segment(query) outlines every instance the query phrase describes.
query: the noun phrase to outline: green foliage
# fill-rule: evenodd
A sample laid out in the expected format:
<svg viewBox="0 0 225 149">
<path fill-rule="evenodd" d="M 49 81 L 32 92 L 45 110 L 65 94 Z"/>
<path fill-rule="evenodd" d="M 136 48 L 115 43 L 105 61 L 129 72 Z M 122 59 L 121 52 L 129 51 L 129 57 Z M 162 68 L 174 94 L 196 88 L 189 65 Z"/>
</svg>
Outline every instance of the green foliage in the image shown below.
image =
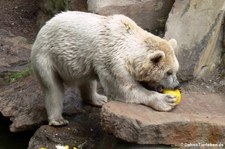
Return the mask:
<svg viewBox="0 0 225 149">
<path fill-rule="evenodd" d="M 24 78 L 28 76 L 32 73 L 32 69 L 30 66 L 25 69 L 21 71 L 17 72 L 11 72 L 8 76 L 6 80 L 8 81 L 6 82 L 12 83 L 21 78 Z"/>
</svg>

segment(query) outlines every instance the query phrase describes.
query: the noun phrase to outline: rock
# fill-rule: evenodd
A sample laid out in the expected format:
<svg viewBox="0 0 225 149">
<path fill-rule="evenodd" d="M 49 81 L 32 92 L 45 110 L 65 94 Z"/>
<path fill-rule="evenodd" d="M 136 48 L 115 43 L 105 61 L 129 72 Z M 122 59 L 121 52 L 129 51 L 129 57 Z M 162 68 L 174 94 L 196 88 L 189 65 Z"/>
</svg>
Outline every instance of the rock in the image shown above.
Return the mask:
<svg viewBox="0 0 225 149">
<path fill-rule="evenodd" d="M 222 58 L 222 62 L 221 62 L 224 67 L 225 65 L 225 54 L 223 54 Z"/>
<path fill-rule="evenodd" d="M 58 144 L 64 145 L 69 145 L 71 149 L 72 147 L 83 148 L 98 148 L 100 147 L 102 142 L 100 142 L 104 139 L 105 135 L 100 126 L 100 108 L 94 108 L 90 106 L 85 106 L 84 108 L 85 112 L 82 113 L 77 115 L 69 116 L 65 117 L 71 122 L 68 126 L 62 127 L 53 127 L 46 125 L 41 126 L 35 133 L 33 137 L 30 140 L 28 149 L 38 149 L 42 147 L 49 148 L 54 148 Z"/>
<path fill-rule="evenodd" d="M 218 83 L 222 86 L 225 86 L 225 78 L 224 80 L 222 80 Z"/>
<path fill-rule="evenodd" d="M 110 149 L 125 148 L 146 148 L 151 149 L 160 148 L 164 148 L 167 146 L 159 145 L 144 145 L 132 144 L 121 140 L 116 138 L 112 135 L 106 134 L 102 129 L 100 123 L 100 108 L 93 107 L 89 106 L 85 106 L 84 109 L 85 112 L 72 116 L 66 117 L 70 122 L 69 126 L 61 127 L 53 127 L 46 125 L 41 126 L 35 133 L 30 140 L 28 149 L 39 149 L 42 147 L 49 149 L 55 148 L 55 146 L 60 144 L 64 146 L 67 145 L 71 148 L 73 147 L 90 149 L 94 148 L 105 149 L 112 148 Z"/>
<path fill-rule="evenodd" d="M 103 15 L 122 14 L 123 14 L 130 17 L 131 18 L 139 25 L 144 29 L 153 30 L 155 29 L 164 27 L 167 17 L 169 13 L 174 2 L 174 0 L 165 0 L 167 1 L 159 0 L 147 0 L 143 1 L 137 0 L 121 0 L 117 1 L 109 0 L 100 0 L 102 1 L 96 0 L 88 0 L 88 11 L 99 14 Z"/>
<path fill-rule="evenodd" d="M 189 93 L 184 93 L 183 98 L 180 104 L 171 112 L 159 112 L 155 111 L 148 107 L 141 105 L 121 103 L 122 102 L 111 101 L 104 105 L 101 112 L 102 126 L 105 131 L 112 134 L 117 137 L 126 141 L 141 144 L 157 144 L 176 145 L 180 145 L 183 143 L 202 143 L 223 144 L 225 141 L 225 108 L 224 110 L 225 104 L 224 95 L 212 94 L 208 93 L 204 94 L 195 93 L 194 91 Z"/>
<path fill-rule="evenodd" d="M 66 9 L 71 10 L 82 11 L 87 12 L 87 0 L 66 0 L 66 6 L 67 4 Z"/>
<path fill-rule="evenodd" d="M 223 46 L 225 49 L 225 32 L 223 32 Z M 225 25 L 223 20 L 223 31 L 225 31 Z M 225 20 L 225 15 L 224 18 Z"/>
<path fill-rule="evenodd" d="M 30 60 L 30 51 L 31 45 L 26 39 L 26 38 L 20 36 L 16 36 L 10 32 L 6 31 L 8 30 L 0 29 L 0 87 L 6 85 L 9 79 L 10 74 L 16 72 L 26 69 L 28 67 Z"/>
<path fill-rule="evenodd" d="M 10 127 L 10 131 L 15 132 L 33 129 L 42 124 L 47 122 L 47 118 L 46 111 L 44 107 L 44 101 L 39 86 L 36 79 L 33 74 L 19 78 L 13 82 L 9 82 L 12 73 L 16 73 L 19 75 L 30 66 L 30 58 L 31 44 L 28 43 L 26 38 L 20 36 L 16 36 L 5 30 L 0 29 L 0 111 L 4 117 L 9 117 L 13 124 Z M 81 99 L 77 90 L 68 89 L 65 94 L 64 107 L 64 113 L 68 115 L 73 115 L 79 113 L 83 111 L 82 108 Z"/>
<path fill-rule="evenodd" d="M 199 78 L 204 77 L 205 74 L 212 71 L 215 67 L 218 62 L 219 56 L 221 52 L 220 49 L 215 49 L 216 43 L 218 39 L 219 33 L 221 29 L 221 24 L 223 19 L 224 11 L 225 0 L 211 1 L 206 2 L 203 0 L 195 1 L 197 0 L 191 0 L 187 1 L 176 1 L 173 8 L 170 13 L 166 24 L 165 39 L 175 38 L 178 42 L 178 49 L 176 52 L 180 66 L 180 71 L 179 76 L 182 80 L 186 81 L 195 78 Z"/>
<path fill-rule="evenodd" d="M 40 29 L 45 23 L 45 22 L 51 18 L 56 14 L 66 10 L 86 11 L 87 11 L 87 0 L 54 0 L 42 0 L 40 3 L 40 11 L 38 13 L 37 24 L 39 27 Z"/>
<path fill-rule="evenodd" d="M 44 107 L 44 102 L 42 94 L 38 84 L 35 77 L 32 75 L 25 78 L 23 78 L 7 86 L 5 86 L 1 88 L 0 97 L 1 98 L 0 103 L 0 111 L 4 117 L 9 117 L 12 122 L 11 126 L 10 127 L 10 131 L 15 132 L 34 129 L 41 125 L 45 123 L 47 123 L 47 116 L 46 111 Z M 79 113 L 83 111 L 81 107 L 82 107 L 81 99 L 78 92 L 76 90 L 68 89 L 65 94 L 66 95 L 64 101 L 64 114 L 67 115 L 73 115 Z"/>
<path fill-rule="evenodd" d="M 37 24 L 39 28 L 41 28 L 47 20 L 48 20 L 56 14 L 60 12 L 65 10 L 66 6 L 65 1 L 63 0 L 42 0 L 40 3 L 40 11 L 38 13 L 37 20 Z"/>
<path fill-rule="evenodd" d="M 5 30 L 1 29 L 0 32 L 0 76 L 2 72 L 15 71 L 21 70 L 21 68 L 25 68 L 29 62 L 30 52 L 31 46 L 26 39 L 26 38 L 20 36 L 16 36 Z"/>
</svg>

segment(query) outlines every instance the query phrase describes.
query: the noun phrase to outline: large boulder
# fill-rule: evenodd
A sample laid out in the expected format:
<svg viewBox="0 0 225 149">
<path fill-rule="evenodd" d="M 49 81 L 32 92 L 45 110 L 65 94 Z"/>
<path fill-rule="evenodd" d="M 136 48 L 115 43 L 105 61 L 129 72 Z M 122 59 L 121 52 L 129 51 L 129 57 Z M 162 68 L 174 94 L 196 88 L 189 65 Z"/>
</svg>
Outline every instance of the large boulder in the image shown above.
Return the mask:
<svg viewBox="0 0 225 149">
<path fill-rule="evenodd" d="M 188 93 L 184 93 L 183 98 L 180 104 L 171 112 L 159 112 L 155 111 L 148 107 L 142 105 L 130 104 L 113 101 L 108 103 L 103 106 L 101 116 L 102 122 L 102 126 L 105 131 L 114 135 L 119 138 L 127 141 L 136 143 L 141 144 L 155 144 L 178 145 L 182 145 L 182 143 L 204 144 L 209 143 L 222 145 L 225 141 L 225 115 L 224 117 L 225 109 L 225 99 L 224 101 L 225 96 L 223 95 L 205 93 L 203 94 L 195 92 Z"/>
<path fill-rule="evenodd" d="M 174 2 L 174 0 L 165 0 L 167 1 L 159 0 L 147 0 L 143 1 L 137 0 L 115 0 L 117 1 L 109 0 L 88 0 L 88 11 L 99 14 L 103 15 L 122 14 L 123 14 L 131 18 L 139 25 L 144 29 L 153 30 L 164 26 L 168 15 Z"/>
<path fill-rule="evenodd" d="M 178 42 L 178 49 L 176 52 L 180 65 L 180 71 L 179 75 L 182 80 L 186 81 L 195 78 L 201 78 L 210 72 L 212 72 L 215 67 L 220 61 L 220 59 L 222 48 L 215 48 L 221 30 L 221 26 L 224 14 L 224 8 L 225 0 L 210 1 L 198 0 L 191 0 L 187 1 L 179 0 L 174 3 L 174 6 L 169 15 L 166 25 L 166 29 L 165 38 L 169 39 L 174 37 Z"/>
</svg>

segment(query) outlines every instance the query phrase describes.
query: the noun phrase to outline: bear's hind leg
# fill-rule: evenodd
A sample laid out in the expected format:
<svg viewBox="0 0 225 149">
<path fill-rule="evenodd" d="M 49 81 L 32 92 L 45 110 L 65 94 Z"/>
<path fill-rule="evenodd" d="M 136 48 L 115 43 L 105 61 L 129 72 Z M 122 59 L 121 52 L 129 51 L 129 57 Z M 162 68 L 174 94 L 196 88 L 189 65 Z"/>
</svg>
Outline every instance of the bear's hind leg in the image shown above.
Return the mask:
<svg viewBox="0 0 225 149">
<path fill-rule="evenodd" d="M 43 58 L 42 63 L 37 63 L 39 62 L 33 63 L 33 65 L 34 71 L 41 85 L 44 95 L 45 103 L 45 107 L 47 112 L 49 123 L 49 125 L 56 126 L 60 126 L 68 124 L 68 121 L 66 120 L 62 117 L 63 105 L 63 100 L 64 88 L 62 80 L 59 77 L 57 73 L 53 71 L 51 66 L 50 66 L 48 62 L 45 63 L 45 61 Z"/>
<path fill-rule="evenodd" d="M 97 81 L 95 80 L 90 80 L 92 81 L 88 81 L 79 86 L 80 91 L 82 99 L 87 103 L 95 106 L 101 106 L 105 103 L 107 102 L 107 97 L 103 95 L 98 94 L 97 91 Z"/>
<path fill-rule="evenodd" d="M 60 126 L 67 125 L 69 122 L 63 118 L 62 114 L 63 108 L 63 96 L 64 88 L 62 82 L 58 81 L 60 80 L 56 80 L 50 85 L 49 86 L 49 90 L 48 88 L 45 92 L 45 105 L 47 110 L 49 122 L 49 125 L 56 126 Z"/>
</svg>

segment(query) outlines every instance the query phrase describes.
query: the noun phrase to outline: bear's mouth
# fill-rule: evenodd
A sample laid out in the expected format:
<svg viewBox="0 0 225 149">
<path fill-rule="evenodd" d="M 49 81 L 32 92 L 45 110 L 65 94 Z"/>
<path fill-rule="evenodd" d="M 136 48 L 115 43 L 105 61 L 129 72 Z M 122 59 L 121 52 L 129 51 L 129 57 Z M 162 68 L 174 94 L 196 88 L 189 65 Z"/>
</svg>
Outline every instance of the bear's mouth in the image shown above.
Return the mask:
<svg viewBox="0 0 225 149">
<path fill-rule="evenodd" d="M 155 83 L 151 83 L 143 81 L 138 82 L 145 88 L 148 90 L 155 91 L 161 93 L 163 92 L 164 87 L 160 85 L 156 85 Z"/>
</svg>

